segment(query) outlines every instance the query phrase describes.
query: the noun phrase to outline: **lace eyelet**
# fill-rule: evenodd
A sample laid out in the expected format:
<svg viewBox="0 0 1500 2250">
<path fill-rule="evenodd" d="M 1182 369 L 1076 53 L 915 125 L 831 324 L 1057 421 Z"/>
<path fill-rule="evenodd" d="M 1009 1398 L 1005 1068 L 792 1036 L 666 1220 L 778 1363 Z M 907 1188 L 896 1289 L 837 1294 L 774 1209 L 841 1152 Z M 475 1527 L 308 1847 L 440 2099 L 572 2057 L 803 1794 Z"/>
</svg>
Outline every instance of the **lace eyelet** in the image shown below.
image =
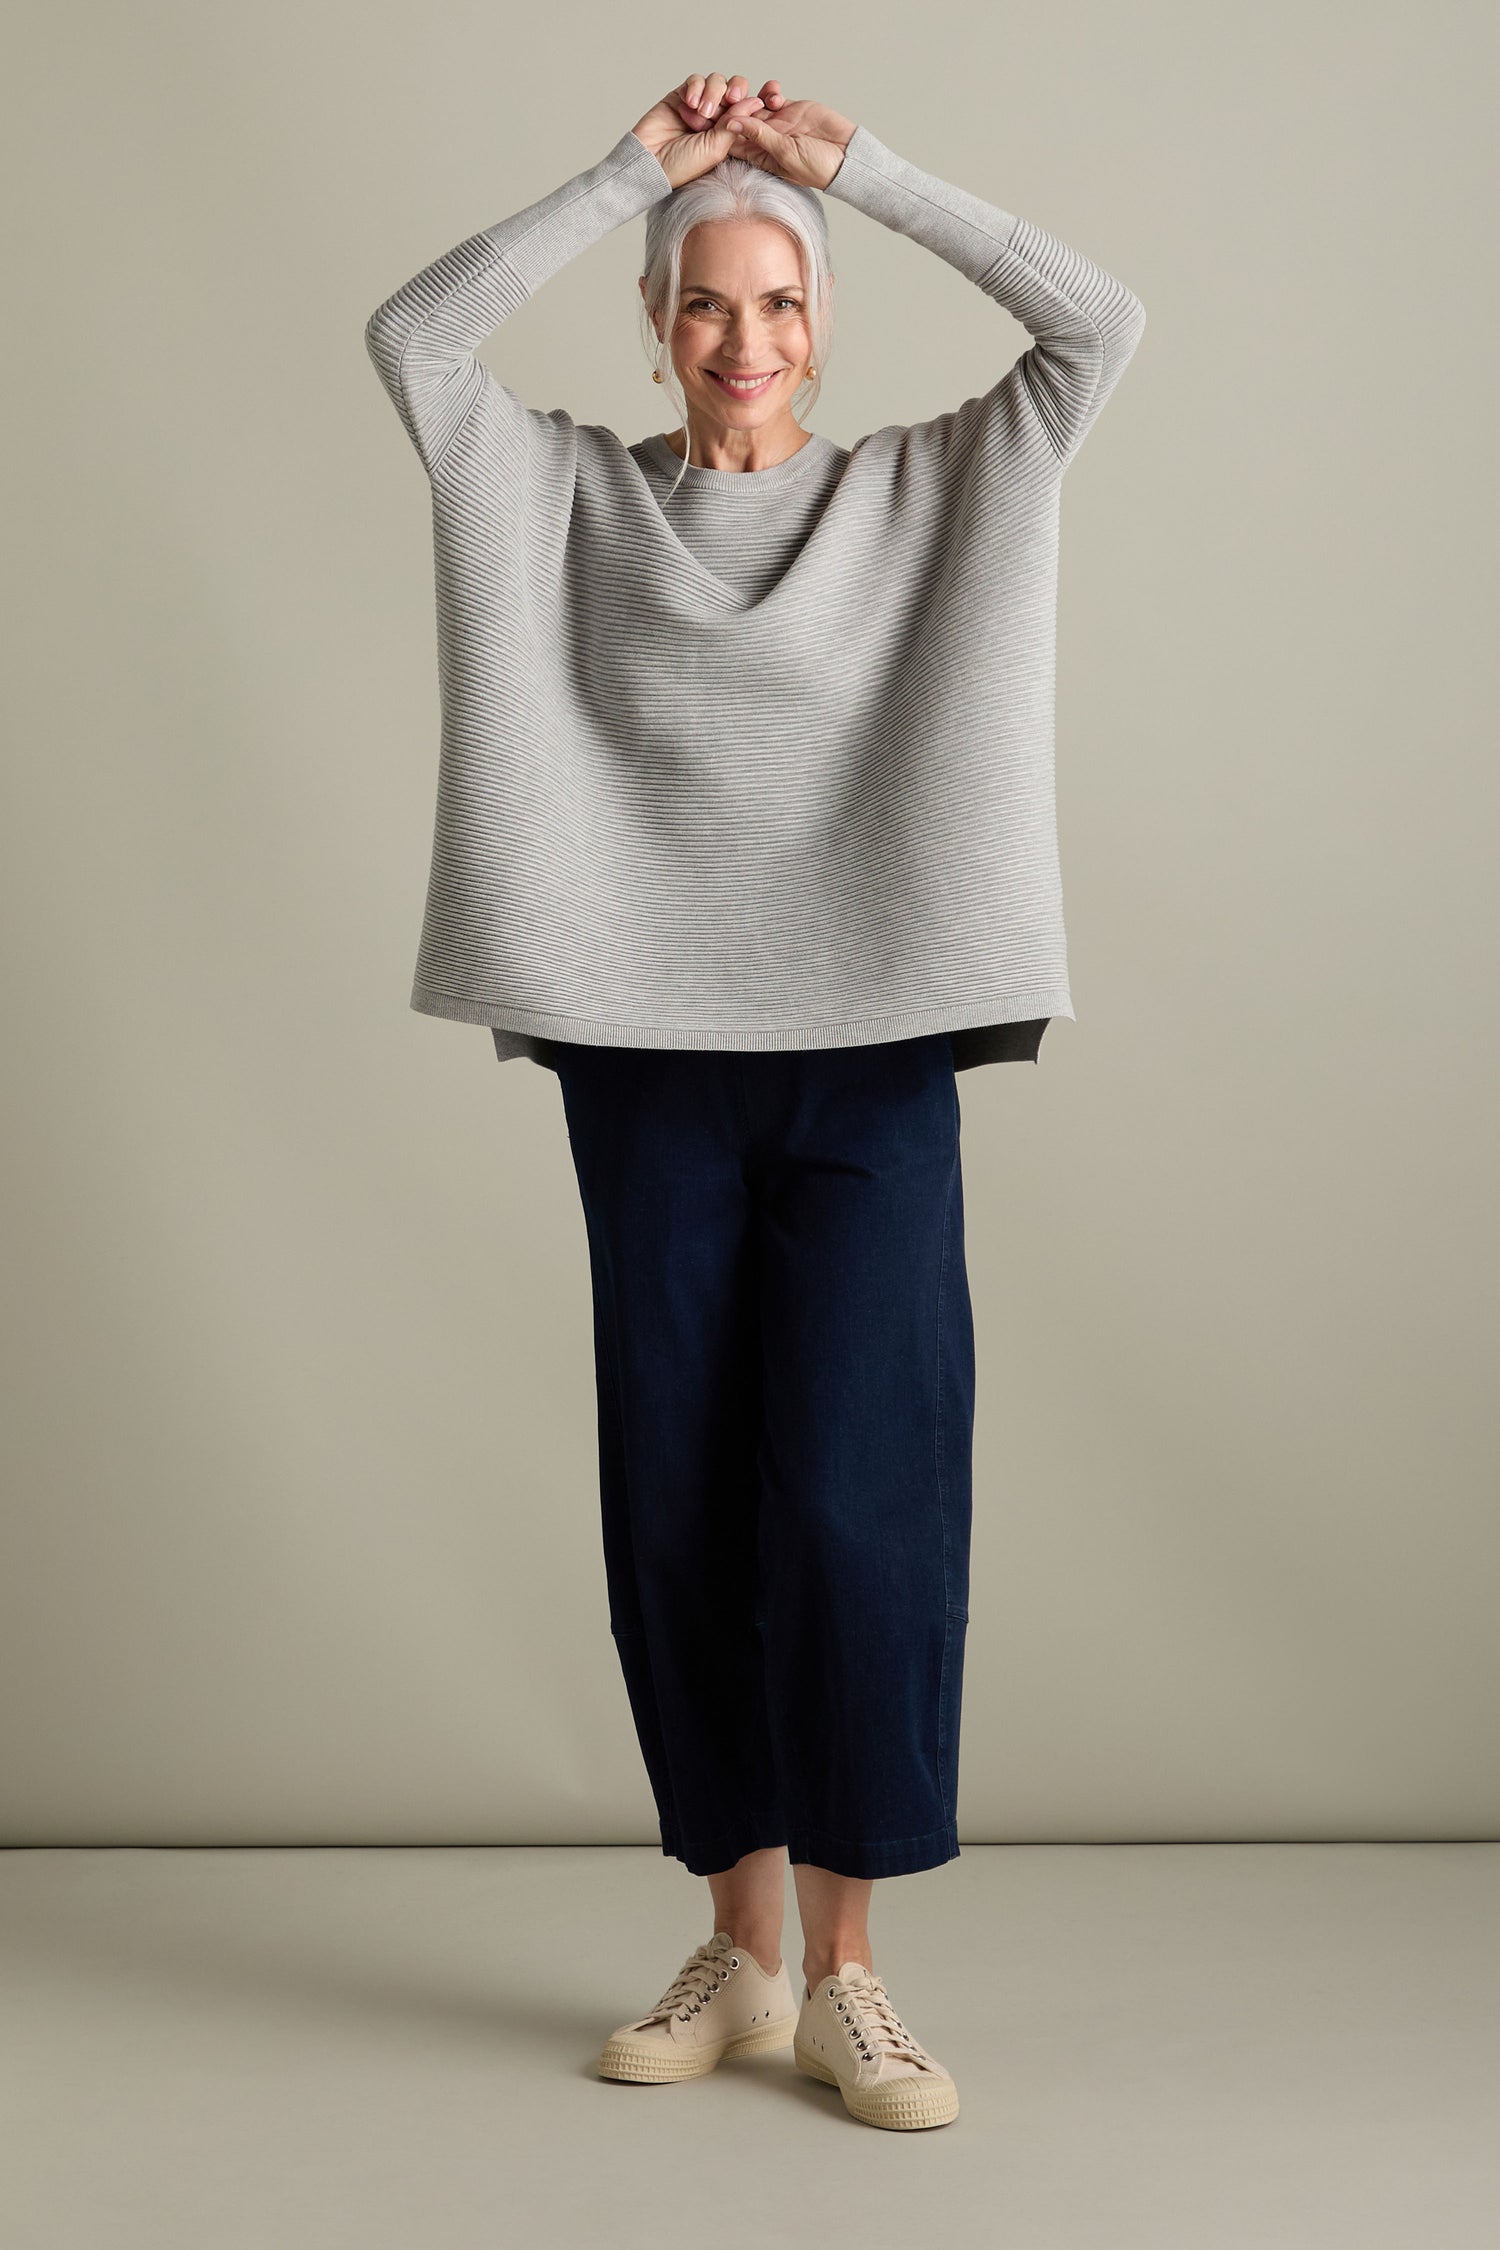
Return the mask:
<svg viewBox="0 0 1500 2250">
<path fill-rule="evenodd" d="M 730 1968 L 738 1968 L 741 1964 L 738 1956 L 731 1956 Z"/>
</svg>

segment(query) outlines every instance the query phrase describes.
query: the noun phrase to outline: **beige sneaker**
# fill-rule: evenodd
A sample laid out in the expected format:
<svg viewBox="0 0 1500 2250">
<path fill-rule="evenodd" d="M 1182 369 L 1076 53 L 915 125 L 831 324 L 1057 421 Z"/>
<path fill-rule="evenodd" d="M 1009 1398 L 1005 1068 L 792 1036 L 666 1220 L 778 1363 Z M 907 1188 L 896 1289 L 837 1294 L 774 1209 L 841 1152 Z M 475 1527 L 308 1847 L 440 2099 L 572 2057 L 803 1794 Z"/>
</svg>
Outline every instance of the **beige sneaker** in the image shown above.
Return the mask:
<svg viewBox="0 0 1500 2250">
<path fill-rule="evenodd" d="M 839 2087 L 848 2112 L 861 2121 L 891 2129 L 913 2129 L 946 2124 L 958 2114 L 959 2103 L 952 2075 L 914 2039 L 892 2008 L 883 1980 L 852 1959 L 804 1995 L 794 2037 L 794 2061 L 799 2070 Z"/>
<path fill-rule="evenodd" d="M 724 2056 L 789 2045 L 798 2020 L 796 1997 L 784 1958 L 770 1976 L 746 1950 L 736 1947 L 727 1932 L 720 1931 L 706 1944 L 697 1947 L 654 2008 L 644 2017 L 614 2030 L 598 2057 L 600 2077 L 654 2083 L 698 2076 L 713 2070 Z"/>
</svg>

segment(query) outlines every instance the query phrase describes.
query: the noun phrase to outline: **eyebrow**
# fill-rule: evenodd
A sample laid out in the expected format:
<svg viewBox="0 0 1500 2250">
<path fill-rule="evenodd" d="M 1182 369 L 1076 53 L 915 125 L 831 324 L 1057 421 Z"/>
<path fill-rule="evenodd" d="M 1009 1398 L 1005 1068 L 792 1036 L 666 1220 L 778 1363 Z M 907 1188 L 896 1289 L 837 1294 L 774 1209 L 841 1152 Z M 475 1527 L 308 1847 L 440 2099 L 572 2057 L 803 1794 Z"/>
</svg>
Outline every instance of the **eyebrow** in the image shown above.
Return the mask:
<svg viewBox="0 0 1500 2250">
<path fill-rule="evenodd" d="M 683 294 L 702 294 L 716 296 L 723 294 L 707 285 L 688 282 L 682 284 Z M 803 285 L 799 283 L 777 286 L 760 293 L 764 295 L 787 295 L 803 293 Z"/>
</svg>

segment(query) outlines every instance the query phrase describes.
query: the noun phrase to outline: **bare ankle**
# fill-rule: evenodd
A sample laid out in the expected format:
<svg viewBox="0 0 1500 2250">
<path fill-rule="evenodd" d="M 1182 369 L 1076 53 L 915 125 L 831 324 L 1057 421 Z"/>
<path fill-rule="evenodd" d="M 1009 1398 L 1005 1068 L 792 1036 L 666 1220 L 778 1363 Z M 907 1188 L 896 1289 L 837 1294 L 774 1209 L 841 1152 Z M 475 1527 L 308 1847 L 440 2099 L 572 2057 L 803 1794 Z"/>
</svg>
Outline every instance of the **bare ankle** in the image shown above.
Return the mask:
<svg viewBox="0 0 1500 2250">
<path fill-rule="evenodd" d="M 717 1928 L 727 1930 L 737 1950 L 750 1955 L 767 1975 L 774 1975 L 780 1970 L 781 1964 L 779 1937 L 759 1932 L 750 1937 L 741 1934 L 732 1922 L 719 1921 Z"/>
<path fill-rule="evenodd" d="M 850 1938 L 841 1944 L 836 1943 L 831 1947 L 808 1948 L 804 1955 L 802 1965 L 805 1980 L 810 1991 L 822 1977 L 834 1976 L 846 1961 L 856 1960 L 873 1973 L 873 1963 L 869 1941 Z"/>
</svg>

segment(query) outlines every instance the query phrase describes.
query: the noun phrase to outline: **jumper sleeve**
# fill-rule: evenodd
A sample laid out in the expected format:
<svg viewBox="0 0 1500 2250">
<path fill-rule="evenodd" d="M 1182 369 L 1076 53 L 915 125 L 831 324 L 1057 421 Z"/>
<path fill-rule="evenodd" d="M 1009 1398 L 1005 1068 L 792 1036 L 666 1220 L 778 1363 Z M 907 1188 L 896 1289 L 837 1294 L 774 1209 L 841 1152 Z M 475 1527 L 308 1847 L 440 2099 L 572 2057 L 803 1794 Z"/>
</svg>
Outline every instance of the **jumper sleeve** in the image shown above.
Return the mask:
<svg viewBox="0 0 1500 2250">
<path fill-rule="evenodd" d="M 498 410 L 498 426 L 523 446 L 532 412 L 478 360 L 476 348 L 548 278 L 598 239 L 672 193 L 672 182 L 654 154 L 629 129 L 602 159 L 541 199 L 469 238 L 430 264 L 378 307 L 365 326 L 365 346 L 430 478 L 436 478 L 455 438 L 486 391 Z"/>
<path fill-rule="evenodd" d="M 922 170 L 893 152 L 861 123 L 851 136 L 840 168 L 825 191 L 936 252 L 1022 323 L 1035 341 L 977 406 L 987 406 L 1016 395 L 1024 398 L 1062 466 L 1072 459 L 1132 354 L 1145 326 L 1145 308 L 1126 285 L 1029 221 Z"/>
</svg>

